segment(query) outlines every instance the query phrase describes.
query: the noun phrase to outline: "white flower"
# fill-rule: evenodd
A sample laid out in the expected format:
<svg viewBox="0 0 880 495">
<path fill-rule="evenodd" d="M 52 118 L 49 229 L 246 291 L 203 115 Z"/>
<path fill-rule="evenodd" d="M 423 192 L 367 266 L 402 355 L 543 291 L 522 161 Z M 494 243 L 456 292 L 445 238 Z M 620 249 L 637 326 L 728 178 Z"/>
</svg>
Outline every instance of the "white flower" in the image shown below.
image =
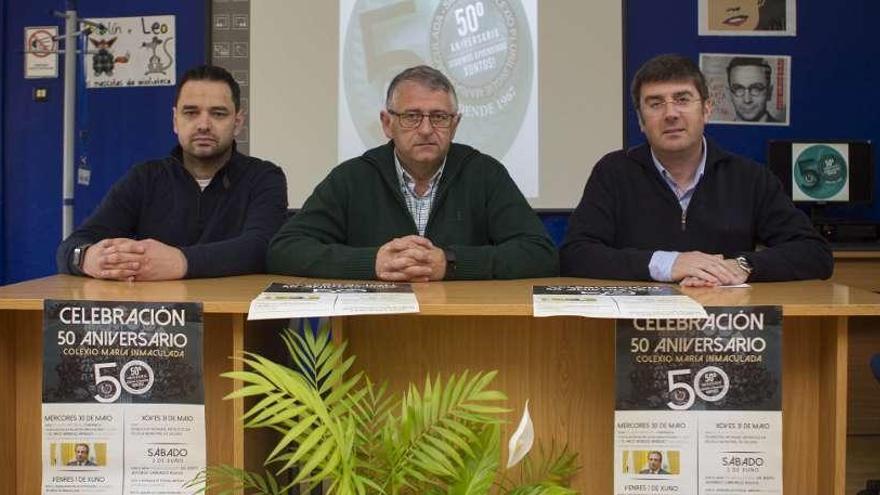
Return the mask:
<svg viewBox="0 0 880 495">
<path fill-rule="evenodd" d="M 525 457 L 532 447 L 534 442 L 534 427 L 529 413 L 527 400 L 525 404 L 523 414 L 519 424 L 509 441 L 509 455 L 507 465 L 508 469 L 516 465 Z"/>
</svg>

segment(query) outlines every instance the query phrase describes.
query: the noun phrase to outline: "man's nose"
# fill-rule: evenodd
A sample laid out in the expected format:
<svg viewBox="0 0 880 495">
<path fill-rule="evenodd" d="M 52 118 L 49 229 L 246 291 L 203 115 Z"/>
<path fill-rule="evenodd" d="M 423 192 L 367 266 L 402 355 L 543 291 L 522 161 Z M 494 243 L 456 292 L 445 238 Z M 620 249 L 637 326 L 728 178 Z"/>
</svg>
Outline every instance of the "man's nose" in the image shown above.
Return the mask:
<svg viewBox="0 0 880 495">
<path fill-rule="evenodd" d="M 203 131 L 211 129 L 211 120 L 208 114 L 203 114 L 198 118 L 196 123 L 198 130 Z"/>
<path fill-rule="evenodd" d="M 753 99 L 753 98 L 750 91 L 748 90 L 746 90 L 743 95 L 743 101 L 746 103 L 751 103 Z"/>
<path fill-rule="evenodd" d="M 676 106 L 672 101 L 665 102 L 663 112 L 664 118 L 671 119 L 675 119 L 679 117 L 681 113 L 681 109 Z"/>
<path fill-rule="evenodd" d="M 417 131 L 421 134 L 429 134 L 433 133 L 433 126 L 430 121 L 429 117 L 425 115 L 420 122 L 418 128 L 417 126 Z"/>
</svg>

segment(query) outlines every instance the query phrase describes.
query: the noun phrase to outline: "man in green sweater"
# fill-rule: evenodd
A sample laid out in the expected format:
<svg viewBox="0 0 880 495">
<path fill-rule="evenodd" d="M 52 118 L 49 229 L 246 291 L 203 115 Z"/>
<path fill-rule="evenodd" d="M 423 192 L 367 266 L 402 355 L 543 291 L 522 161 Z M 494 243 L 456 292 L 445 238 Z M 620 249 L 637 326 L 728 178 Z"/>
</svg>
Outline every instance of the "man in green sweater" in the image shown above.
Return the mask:
<svg viewBox="0 0 880 495">
<path fill-rule="evenodd" d="M 269 272 L 316 277 L 418 282 L 438 280 L 542 277 L 558 275 L 558 253 L 541 223 L 501 163 L 471 147 L 451 142 L 461 118 L 454 87 L 442 73 L 424 65 L 404 70 L 393 79 L 387 92 L 386 107 L 380 114 L 382 128 L 390 142 L 336 167 L 316 188 L 299 213 L 290 219 L 273 238 L 268 253 L 267 264 Z"/>
</svg>

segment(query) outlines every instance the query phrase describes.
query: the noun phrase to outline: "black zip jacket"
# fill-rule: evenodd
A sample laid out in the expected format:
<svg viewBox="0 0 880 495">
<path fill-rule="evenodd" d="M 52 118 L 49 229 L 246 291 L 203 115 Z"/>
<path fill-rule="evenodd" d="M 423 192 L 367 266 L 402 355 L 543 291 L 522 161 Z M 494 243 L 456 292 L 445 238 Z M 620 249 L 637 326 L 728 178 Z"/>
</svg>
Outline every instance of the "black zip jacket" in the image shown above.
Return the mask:
<svg viewBox="0 0 880 495">
<path fill-rule="evenodd" d="M 204 191 L 183 165 L 181 151 L 178 145 L 169 157 L 136 165 L 112 187 L 94 213 L 57 248 L 56 261 L 60 273 L 81 274 L 71 263 L 72 252 L 77 246 L 94 243 L 107 238 L 154 239 L 182 250 L 188 264 L 186 278 L 214 277 L 265 272 L 265 251 L 271 238 L 284 221 L 287 207 L 286 182 L 283 171 L 272 163 L 243 155 L 235 151 Z"/>
<path fill-rule="evenodd" d="M 563 276 L 631 280 L 650 280 L 649 263 L 654 250 L 686 252 L 695 250 L 732 258 L 743 254 L 755 268 L 748 281 L 753 282 L 829 278 L 833 269 L 833 258 L 828 244 L 814 229 L 806 215 L 795 207 L 785 194 L 777 177 L 765 167 L 740 156 L 726 152 L 707 139 L 707 155 L 704 175 L 696 187 L 685 216 L 677 199 L 655 167 L 647 144 L 611 153 L 602 158 L 593 170 L 578 206 L 571 216 L 567 234 L 560 253 Z"/>
</svg>

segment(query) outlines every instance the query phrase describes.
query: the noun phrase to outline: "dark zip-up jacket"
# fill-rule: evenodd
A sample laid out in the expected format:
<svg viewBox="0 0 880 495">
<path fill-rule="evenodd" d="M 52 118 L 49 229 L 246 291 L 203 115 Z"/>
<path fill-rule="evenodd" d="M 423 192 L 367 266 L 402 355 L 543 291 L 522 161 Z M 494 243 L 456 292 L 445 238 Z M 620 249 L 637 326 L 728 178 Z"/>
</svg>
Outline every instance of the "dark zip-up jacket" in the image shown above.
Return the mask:
<svg viewBox="0 0 880 495">
<path fill-rule="evenodd" d="M 81 274 L 71 263 L 71 254 L 76 247 L 109 238 L 154 239 L 182 250 L 188 265 L 186 278 L 213 277 L 265 272 L 265 251 L 271 238 L 283 222 L 287 208 L 286 180 L 283 171 L 274 164 L 233 151 L 231 158 L 217 173 L 204 192 L 183 165 L 181 150 L 178 145 L 167 158 L 138 164 L 113 186 L 94 213 L 58 247 L 56 257 L 60 273 Z"/>
<path fill-rule="evenodd" d="M 560 253 L 563 275 L 583 277 L 631 280 L 650 280 L 649 263 L 654 250 L 686 252 L 695 250 L 732 258 L 743 254 L 754 267 L 750 282 L 829 278 L 833 269 L 832 254 L 826 241 L 816 232 L 807 216 L 795 207 L 785 194 L 777 177 L 765 167 L 740 156 L 724 151 L 707 138 L 706 168 L 685 212 L 655 167 L 647 144 L 611 153 L 602 158 L 592 171 L 579 205 L 571 216 L 567 234 Z"/>
<path fill-rule="evenodd" d="M 270 245 L 267 264 L 270 272 L 329 278 L 374 279 L 376 254 L 380 246 L 395 238 L 417 234 L 417 228 L 401 193 L 395 169 L 393 143 L 389 143 L 339 165 L 318 185 L 301 210 L 280 229 Z M 521 278 L 558 275 L 558 254 L 542 224 L 502 165 L 492 158 L 468 146 L 452 143 L 427 222 L 425 236 L 436 246 L 453 251 L 456 258 L 455 272 L 448 278 L 462 279 Z"/>
</svg>

